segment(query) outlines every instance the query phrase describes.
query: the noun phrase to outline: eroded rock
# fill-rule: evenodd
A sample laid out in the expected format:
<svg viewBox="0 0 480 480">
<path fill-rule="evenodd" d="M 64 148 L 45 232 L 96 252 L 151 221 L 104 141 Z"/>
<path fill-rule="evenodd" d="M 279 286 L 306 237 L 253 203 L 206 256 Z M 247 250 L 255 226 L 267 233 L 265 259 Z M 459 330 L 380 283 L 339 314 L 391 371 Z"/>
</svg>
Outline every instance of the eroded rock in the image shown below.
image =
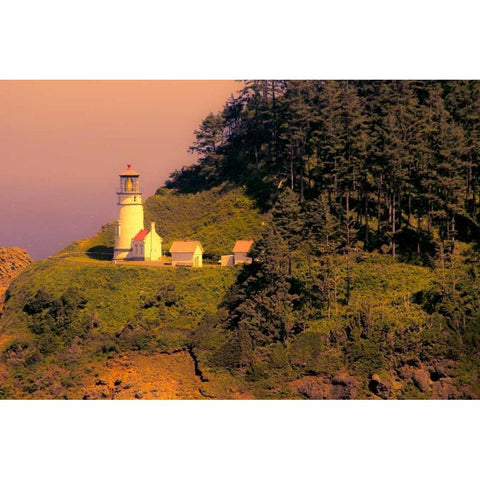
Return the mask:
<svg viewBox="0 0 480 480">
<path fill-rule="evenodd" d="M 345 372 L 342 372 L 334 377 L 332 381 L 331 398 L 336 399 L 353 399 L 357 398 L 359 391 L 359 384 L 358 380 L 354 377 Z"/>
<path fill-rule="evenodd" d="M 316 377 L 307 377 L 302 379 L 297 382 L 297 391 L 309 399 L 328 399 L 331 385 L 327 384 L 322 378 Z"/>
<path fill-rule="evenodd" d="M 3 303 L 5 293 L 9 286 L 12 280 L 16 277 L 33 262 L 33 260 L 26 251 L 17 247 L 0 247 L 0 304 Z"/>
<path fill-rule="evenodd" d="M 373 374 L 369 383 L 369 390 L 376 395 L 383 399 L 387 399 L 391 397 L 392 387 L 391 382 L 386 379 L 381 378 L 378 374 Z"/>
<path fill-rule="evenodd" d="M 337 400 L 346 399 L 354 399 L 358 397 L 360 385 L 358 380 L 354 377 L 345 372 L 340 372 L 332 379 L 319 376 L 305 377 L 292 383 L 292 387 L 296 388 L 298 392 L 307 398 L 316 400 L 323 399 L 333 399 Z"/>
<path fill-rule="evenodd" d="M 430 379 L 430 375 L 428 371 L 424 369 L 417 369 L 413 371 L 412 379 L 414 384 L 419 390 L 423 392 L 428 392 L 426 391 L 430 390 L 430 385 L 431 381 Z"/>
</svg>

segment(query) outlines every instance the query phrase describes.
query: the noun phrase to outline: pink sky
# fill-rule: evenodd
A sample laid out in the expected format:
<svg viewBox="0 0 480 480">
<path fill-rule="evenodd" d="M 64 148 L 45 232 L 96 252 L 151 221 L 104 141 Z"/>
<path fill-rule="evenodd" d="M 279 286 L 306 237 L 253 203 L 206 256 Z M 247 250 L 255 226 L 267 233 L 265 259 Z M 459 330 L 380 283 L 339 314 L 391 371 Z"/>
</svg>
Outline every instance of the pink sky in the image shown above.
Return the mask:
<svg viewBox="0 0 480 480">
<path fill-rule="evenodd" d="M 186 151 L 194 139 L 193 132 L 208 113 L 220 110 L 229 96 L 239 90 L 243 84 L 233 81 L 0 81 L 0 158 L 2 187 L 0 191 L 0 246 L 17 246 L 27 249 L 35 259 L 43 258 L 56 252 L 72 241 L 92 235 L 105 223 L 116 218 L 116 203 L 115 192 L 118 180 L 117 174 L 122 171 L 128 161 L 140 173 L 144 198 L 154 193 L 155 189 L 163 184 L 171 171 L 196 160 Z"/>
</svg>

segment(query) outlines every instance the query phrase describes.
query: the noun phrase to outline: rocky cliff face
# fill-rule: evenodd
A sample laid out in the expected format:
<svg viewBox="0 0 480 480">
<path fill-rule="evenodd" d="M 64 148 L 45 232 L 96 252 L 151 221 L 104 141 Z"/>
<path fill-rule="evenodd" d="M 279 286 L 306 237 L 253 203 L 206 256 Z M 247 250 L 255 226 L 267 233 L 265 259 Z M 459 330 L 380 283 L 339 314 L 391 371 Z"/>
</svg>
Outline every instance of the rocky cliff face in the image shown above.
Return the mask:
<svg viewBox="0 0 480 480">
<path fill-rule="evenodd" d="M 12 280 L 21 273 L 24 269 L 30 265 L 33 261 L 26 251 L 17 247 L 0 247 L 0 310 L 3 303 L 5 293 Z"/>
</svg>

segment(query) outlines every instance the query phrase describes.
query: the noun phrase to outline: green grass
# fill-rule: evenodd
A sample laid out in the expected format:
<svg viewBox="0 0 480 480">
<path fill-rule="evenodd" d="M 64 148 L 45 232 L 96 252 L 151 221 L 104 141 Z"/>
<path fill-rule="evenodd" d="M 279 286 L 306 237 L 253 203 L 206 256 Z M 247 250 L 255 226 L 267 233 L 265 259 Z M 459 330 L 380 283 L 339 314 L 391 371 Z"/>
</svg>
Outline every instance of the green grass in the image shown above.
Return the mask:
<svg viewBox="0 0 480 480">
<path fill-rule="evenodd" d="M 20 338 L 35 339 L 28 327 L 28 316 L 23 310 L 25 304 L 32 300 L 39 289 L 45 290 L 55 298 L 59 298 L 70 287 L 74 286 L 87 301 L 85 308 L 75 313 L 77 323 L 82 324 L 97 315 L 99 320 L 98 332 L 113 336 L 140 314 L 143 322 L 147 322 L 160 338 L 164 328 L 170 336 L 173 330 L 176 334 L 176 341 L 172 347 L 180 348 L 186 345 L 189 333 L 196 327 L 203 316 L 209 313 L 214 313 L 225 292 L 235 279 L 235 269 L 223 269 L 211 267 L 200 269 L 179 269 L 156 267 L 140 267 L 120 266 L 100 261 L 67 259 L 62 261 L 47 260 L 38 262 L 24 272 L 11 286 L 3 320 L 5 333 Z M 167 287 L 174 290 L 176 299 L 175 303 L 167 307 L 160 303 L 147 308 L 143 308 L 146 302 Z"/>
<path fill-rule="evenodd" d="M 105 251 L 114 247 L 114 222 L 113 220 L 102 227 L 94 236 L 73 242 L 56 254 L 54 257 L 79 256 L 85 256 L 86 252 L 91 249 L 100 248 Z"/>
<path fill-rule="evenodd" d="M 201 269 L 118 265 L 90 259 L 69 257 L 63 260 L 46 260 L 37 262 L 27 269 L 12 283 L 0 325 L 0 368 L 9 368 L 10 379 L 0 397 L 14 396 L 20 398 L 36 395 L 43 396 L 42 389 L 48 390 L 49 379 L 58 368 L 66 375 L 80 375 L 71 387 L 63 385 L 66 390 L 77 389 L 85 374 L 78 374 L 85 367 L 104 365 L 110 355 L 140 351 L 146 355 L 163 352 L 168 353 L 188 348 L 192 333 L 205 315 L 215 313 L 228 288 L 235 280 L 238 268 L 205 267 Z M 38 291 L 42 290 L 58 302 L 70 293 L 72 289 L 87 301 L 84 307 L 67 312 L 68 322 L 67 327 L 59 330 L 32 331 L 32 325 L 47 317 L 47 324 L 55 328 L 58 318 L 47 309 L 38 314 L 26 314 L 24 306 L 33 302 Z M 22 345 L 29 359 L 16 365 L 7 359 L 9 349 L 16 344 Z"/>
</svg>

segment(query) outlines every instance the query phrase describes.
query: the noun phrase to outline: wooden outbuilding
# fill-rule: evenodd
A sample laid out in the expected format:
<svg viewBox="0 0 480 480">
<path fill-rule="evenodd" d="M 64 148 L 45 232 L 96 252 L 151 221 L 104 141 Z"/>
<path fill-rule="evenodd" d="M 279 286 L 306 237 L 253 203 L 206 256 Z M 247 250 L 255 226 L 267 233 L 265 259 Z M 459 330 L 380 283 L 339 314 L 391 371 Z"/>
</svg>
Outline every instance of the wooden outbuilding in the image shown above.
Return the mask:
<svg viewBox="0 0 480 480">
<path fill-rule="evenodd" d="M 220 262 L 219 262 L 222 267 L 225 266 L 233 266 L 234 264 L 234 256 L 232 255 L 222 255 L 221 258 Z"/>
<path fill-rule="evenodd" d="M 234 246 L 233 250 L 234 262 L 235 264 L 244 263 L 252 263 L 252 258 L 248 256 L 249 253 L 254 242 L 251 238 L 248 240 L 237 240 Z"/>
<path fill-rule="evenodd" d="M 174 241 L 169 251 L 171 255 L 171 260 L 172 266 L 183 266 L 202 267 L 204 249 L 199 241 L 186 239 L 182 241 Z"/>
</svg>

